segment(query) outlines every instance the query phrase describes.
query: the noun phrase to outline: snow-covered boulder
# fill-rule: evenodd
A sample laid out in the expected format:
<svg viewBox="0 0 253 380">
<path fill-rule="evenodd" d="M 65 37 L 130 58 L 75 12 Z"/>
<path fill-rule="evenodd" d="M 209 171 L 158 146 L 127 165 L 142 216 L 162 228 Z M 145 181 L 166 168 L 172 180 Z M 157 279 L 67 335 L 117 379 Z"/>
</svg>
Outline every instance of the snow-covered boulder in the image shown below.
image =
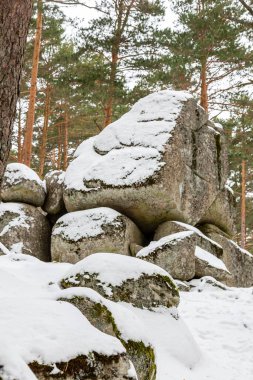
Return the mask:
<svg viewBox="0 0 253 380">
<path fill-rule="evenodd" d="M 222 246 L 223 250 L 223 254 L 221 258 L 229 272 L 231 273 L 231 277 L 225 283 L 230 286 L 243 287 L 249 287 L 253 286 L 253 256 L 249 251 L 245 250 L 238 246 L 235 242 L 231 240 L 220 230 L 217 227 L 210 224 L 205 225 L 201 226 L 202 231 L 213 240 L 214 240 Z"/>
<path fill-rule="evenodd" d="M 23 253 L 34 256 L 44 261 L 50 261 L 50 239 L 51 231 L 49 223 L 45 215 L 37 208 L 28 204 L 18 203 L 2 203 L 0 205 L 0 240 L 2 244 L 6 246 L 6 248 L 13 252 L 19 253 Z"/>
<path fill-rule="evenodd" d="M 205 215 L 200 219 L 200 224 L 212 224 L 218 227 L 226 233 L 232 236 L 236 233 L 236 202 L 235 197 L 232 190 L 227 186 L 218 194 L 218 195 L 213 203 L 207 211 Z"/>
<path fill-rule="evenodd" d="M 136 225 L 130 219 L 114 210 L 103 207 L 94 209 L 74 212 L 66 214 L 57 221 L 53 229 L 51 241 L 51 250 L 52 260 L 60 262 L 65 262 L 76 263 L 92 253 L 103 252 L 113 252 L 130 255 L 130 243 L 143 244 L 143 238 L 142 234 Z"/>
<path fill-rule="evenodd" d="M 221 246 L 215 241 L 211 239 L 207 236 L 199 229 L 190 225 L 181 222 L 175 221 L 168 221 L 163 223 L 159 226 L 155 232 L 153 239 L 155 241 L 172 234 L 183 232 L 191 231 L 195 233 L 196 244 L 202 248 L 220 258 L 223 254 L 223 250 Z"/>
<path fill-rule="evenodd" d="M 46 184 L 47 194 L 43 208 L 48 214 L 51 214 L 56 215 L 61 213 L 65 211 L 65 207 L 63 199 L 63 186 L 65 174 L 65 172 L 61 170 L 56 170 L 54 171 L 50 171 L 50 172 L 46 174 L 45 179 Z"/>
<path fill-rule="evenodd" d="M 142 330 L 143 327 L 131 310 L 127 311 L 128 317 L 124 318 L 126 311 L 125 307 L 121 304 L 117 304 L 103 297 L 93 290 L 88 288 L 75 287 L 62 290 L 60 296 L 60 300 L 69 302 L 79 309 L 84 316 L 88 319 L 91 324 L 99 330 L 107 334 L 117 337 L 126 349 L 128 356 L 133 364 L 138 376 L 138 380 L 155 379 L 156 368 L 154 351 L 150 344 L 136 336 L 134 332 L 138 329 Z M 124 325 L 126 323 L 126 319 L 134 321 L 135 326 L 131 335 L 131 328 L 126 336 Z"/>
<path fill-rule="evenodd" d="M 152 241 L 149 245 L 138 252 L 136 257 L 157 265 L 169 272 L 173 278 L 186 281 L 195 277 L 195 257 L 194 253 L 196 245 L 196 234 L 192 231 L 183 231 L 164 237 L 157 241 Z"/>
<path fill-rule="evenodd" d="M 122 255 L 118 255 L 107 253 L 98 253 L 89 256 L 73 266 L 61 281 L 61 287 L 66 288 L 76 286 L 88 287 L 94 289 L 106 298 L 116 301 L 122 301 L 131 303 L 137 307 L 151 308 L 161 306 L 170 307 L 179 305 L 179 295 L 176 287 L 170 275 L 164 270 L 157 266 L 139 259 Z"/>
<path fill-rule="evenodd" d="M 25 203 L 39 207 L 43 205 L 45 199 L 46 193 L 45 186 L 43 182 L 35 172 L 30 168 L 23 164 L 19 163 L 12 163 L 8 164 L 4 175 L 3 180 L 1 191 L 1 199 L 6 202 L 20 202 Z"/>
<path fill-rule="evenodd" d="M 209 252 L 197 246 L 195 250 L 195 278 L 201 278 L 206 276 L 210 276 L 219 281 L 227 283 L 229 282 L 232 276 L 231 275 L 223 261 L 218 258 Z"/>
<path fill-rule="evenodd" d="M 137 102 L 129 112 L 106 128 L 98 135 L 83 142 L 76 151 L 74 160 L 67 169 L 65 179 L 64 201 L 68 212 L 103 206 L 114 208 L 129 217 L 144 230 L 152 231 L 164 220 L 181 220 L 195 225 L 207 211 L 225 184 L 227 177 L 227 158 L 223 132 L 208 121 L 208 116 L 189 93 L 165 90 L 150 95 Z"/>
</svg>

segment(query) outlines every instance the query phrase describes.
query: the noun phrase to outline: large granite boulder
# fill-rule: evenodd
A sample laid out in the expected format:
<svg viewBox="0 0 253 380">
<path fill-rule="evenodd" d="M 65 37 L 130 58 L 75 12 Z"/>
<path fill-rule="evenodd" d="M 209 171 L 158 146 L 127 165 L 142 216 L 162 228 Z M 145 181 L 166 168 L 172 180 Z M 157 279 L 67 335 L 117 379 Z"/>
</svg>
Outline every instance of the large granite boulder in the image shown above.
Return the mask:
<svg viewBox="0 0 253 380">
<path fill-rule="evenodd" d="M 39 207 L 43 205 L 45 199 L 46 193 L 46 189 L 44 183 L 34 171 L 25 165 L 20 163 L 12 163 L 8 164 L 4 175 L 3 180 L 1 191 L 1 199 L 6 202 L 20 202 L 25 203 Z"/>
<path fill-rule="evenodd" d="M 12 252 L 28 254 L 34 256 L 43 261 L 50 261 L 50 239 L 51 231 L 49 223 L 45 215 L 41 211 L 41 210 L 33 206 L 20 203 L 2 203 L 0 205 L 0 240 L 3 245 Z"/>
<path fill-rule="evenodd" d="M 222 246 L 223 250 L 223 254 L 221 258 L 229 272 L 233 275 L 226 281 L 226 284 L 230 286 L 243 287 L 249 287 L 253 286 L 253 256 L 249 251 L 245 250 L 240 247 L 233 241 L 222 231 L 217 227 L 210 224 L 205 225 L 201 226 L 202 231 L 209 237 L 217 242 Z"/>
<path fill-rule="evenodd" d="M 83 288 L 77 287 L 75 288 L 68 288 L 61 291 L 59 300 L 65 301 L 69 302 L 79 309 L 84 316 L 88 319 L 91 324 L 99 330 L 107 334 L 117 337 L 121 342 L 125 348 L 128 356 L 133 364 L 138 376 L 138 380 L 155 380 L 156 371 L 155 356 L 153 348 L 148 344 L 137 338 L 135 332 L 137 329 L 142 330 L 142 326 L 139 321 L 129 308 L 127 311 L 128 315 L 127 320 L 132 319 L 135 323 L 135 327 L 130 332 L 127 328 L 128 335 L 126 336 L 125 326 L 130 324 L 125 322 L 125 316 L 126 310 L 124 306 L 106 299 L 90 288 Z"/>
<path fill-rule="evenodd" d="M 197 246 L 195 250 L 195 278 L 201 278 L 207 276 L 212 277 L 218 281 L 228 283 L 232 277 L 222 260 L 218 259 L 218 258 L 209 252 Z"/>
<path fill-rule="evenodd" d="M 233 236 L 236 232 L 236 202 L 235 197 L 232 190 L 226 185 L 225 187 L 218 195 L 213 203 L 207 211 L 202 217 L 199 223 L 202 224 L 211 224 L 216 226 L 231 236 Z"/>
<path fill-rule="evenodd" d="M 47 194 L 43 208 L 48 214 L 52 215 L 56 215 L 61 213 L 65 211 L 65 207 L 63 199 L 63 186 L 64 182 L 65 172 L 61 170 L 56 170 L 54 171 L 50 171 L 50 172 L 46 174 L 45 179 L 46 184 Z"/>
<path fill-rule="evenodd" d="M 114 210 L 104 207 L 95 209 L 73 212 L 65 215 L 57 221 L 53 229 L 51 243 L 51 253 L 53 261 L 76 263 L 92 253 L 103 252 L 118 252 L 126 255 L 130 255 L 130 247 L 131 243 L 142 244 L 143 240 L 142 234 L 136 225 L 130 219 Z"/>
<path fill-rule="evenodd" d="M 196 245 L 215 255 L 216 257 L 221 258 L 223 253 L 222 246 L 203 233 L 200 229 L 184 223 L 176 221 L 168 221 L 163 223 L 159 226 L 155 232 L 153 239 L 155 241 L 160 240 L 160 239 L 169 235 L 174 234 L 181 232 L 185 232 L 189 231 L 193 232 L 195 237 Z"/>
<path fill-rule="evenodd" d="M 164 220 L 181 220 L 195 225 L 207 211 L 225 185 L 227 177 L 227 159 L 224 135 L 221 129 L 210 123 L 206 114 L 189 93 L 164 90 L 150 95 L 137 102 L 129 112 L 103 130 L 99 135 L 85 141 L 80 145 L 75 154 L 75 158 L 66 171 L 64 197 L 65 204 L 68 211 L 73 211 L 105 206 L 113 208 L 128 216 L 145 231 L 152 231 Z"/>
<path fill-rule="evenodd" d="M 170 273 L 173 278 L 184 281 L 191 280 L 195 275 L 195 258 L 196 236 L 194 232 L 190 231 L 180 232 L 164 237 L 157 241 L 152 241 L 149 245 L 138 252 L 137 257 L 144 260 L 159 266 Z"/>
<path fill-rule="evenodd" d="M 179 302 L 179 293 L 172 279 L 168 273 L 160 267 L 136 258 L 121 255 L 106 253 L 98 253 L 89 256 L 73 266 L 61 281 L 61 287 L 66 288 L 75 286 L 88 287 L 97 291 L 104 297 L 117 302 L 122 301 L 131 303 L 135 306 L 141 308 L 152 308 L 160 306 L 170 307 L 177 306 Z"/>
</svg>

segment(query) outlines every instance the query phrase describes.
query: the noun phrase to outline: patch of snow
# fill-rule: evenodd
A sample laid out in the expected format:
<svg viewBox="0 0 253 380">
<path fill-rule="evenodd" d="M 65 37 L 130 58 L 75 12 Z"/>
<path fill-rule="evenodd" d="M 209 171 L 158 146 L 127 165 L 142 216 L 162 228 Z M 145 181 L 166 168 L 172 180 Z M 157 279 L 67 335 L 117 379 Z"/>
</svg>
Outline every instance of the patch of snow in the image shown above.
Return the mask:
<svg viewBox="0 0 253 380">
<path fill-rule="evenodd" d="M 228 241 L 232 244 L 244 254 L 248 256 L 253 257 L 253 255 L 248 251 L 242 248 L 236 243 L 232 240 L 230 240 Z"/>
<path fill-rule="evenodd" d="M 229 273 L 230 273 L 227 268 L 223 261 L 219 259 L 215 256 L 209 252 L 205 250 L 200 247 L 196 246 L 195 251 L 195 255 L 197 258 L 206 262 L 211 266 L 225 271 Z"/>
<path fill-rule="evenodd" d="M 10 202 L 6 203 L 0 202 L 0 219 L 3 218 L 5 213 L 10 213 L 15 214 L 12 219 L 0 232 L 0 236 L 3 236 L 8 233 L 9 230 L 17 226 L 29 229 L 29 223 L 34 219 L 31 217 L 29 217 L 25 214 L 24 207 L 21 203 L 14 203 Z"/>
<path fill-rule="evenodd" d="M 171 278 L 167 272 L 161 268 L 153 264 L 149 263 L 137 258 L 118 254 L 108 253 L 97 253 L 89 256 L 80 261 L 72 267 L 66 274 L 64 278 L 70 282 L 74 281 L 76 284 L 76 276 L 79 274 L 90 274 L 88 275 L 96 274 L 98 279 L 104 287 L 106 292 L 110 286 L 120 286 L 121 284 L 129 279 L 139 279 L 143 274 L 150 275 L 158 275 L 166 276 Z"/>
<path fill-rule="evenodd" d="M 1 253 L 5 255 L 9 254 L 10 252 L 0 241 L 0 253 Z"/>
<path fill-rule="evenodd" d="M 164 237 L 157 241 L 152 241 L 148 246 L 143 248 L 137 253 L 136 257 L 146 257 L 156 250 L 160 249 L 168 244 L 169 245 L 177 244 L 177 242 L 186 238 L 194 234 L 194 232 L 192 231 L 184 231 L 176 233 Z"/>
<path fill-rule="evenodd" d="M 65 175 L 65 171 L 59 170 L 51 170 L 53 171 L 49 171 L 45 176 L 44 180 L 48 179 L 48 178 L 50 179 L 55 176 L 56 176 L 57 180 L 57 183 L 61 185 L 64 181 Z"/>
<path fill-rule="evenodd" d="M 218 243 L 213 240 L 209 238 L 198 229 L 197 228 L 185 223 L 177 221 L 173 221 L 173 223 L 175 223 L 190 231 L 192 231 L 196 233 L 196 234 L 212 243 L 214 245 L 220 248 L 223 248 Z"/>
<path fill-rule="evenodd" d="M 65 186 L 70 189 L 89 191 L 97 189 L 100 182 L 112 186 L 127 186 L 144 183 L 149 178 L 159 172 L 163 166 L 162 157 L 165 147 L 169 140 L 176 124 L 176 120 L 185 102 L 193 97 L 189 93 L 182 91 L 176 91 L 164 90 L 147 96 L 136 103 L 129 112 L 103 130 L 100 134 L 85 141 L 78 147 L 74 156 L 77 157 L 69 166 L 66 172 L 65 181 Z"/>
<path fill-rule="evenodd" d="M 60 218 L 57 222 L 54 228 L 52 235 L 61 235 L 68 239 L 73 241 L 77 241 L 83 238 L 88 237 L 94 237 L 105 233 L 103 227 L 103 226 L 108 225 L 119 227 L 123 224 L 119 218 L 121 214 L 114 210 L 106 207 L 99 208 L 80 211 L 72 212 L 65 215 Z"/>
<path fill-rule="evenodd" d="M 44 188 L 45 192 L 46 191 L 44 183 L 37 174 L 36 172 L 27 166 L 21 163 L 11 163 L 7 165 L 6 170 L 4 174 L 4 181 L 11 185 L 17 184 L 23 181 L 23 180 L 32 181 L 36 182 L 39 185 Z"/>
</svg>

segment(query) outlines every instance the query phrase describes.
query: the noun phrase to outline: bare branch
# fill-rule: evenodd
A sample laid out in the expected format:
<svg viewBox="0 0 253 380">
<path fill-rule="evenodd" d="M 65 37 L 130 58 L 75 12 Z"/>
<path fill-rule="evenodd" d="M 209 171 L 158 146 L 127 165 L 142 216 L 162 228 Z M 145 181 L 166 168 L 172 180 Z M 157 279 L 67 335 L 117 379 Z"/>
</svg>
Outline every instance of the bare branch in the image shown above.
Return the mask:
<svg viewBox="0 0 253 380">
<path fill-rule="evenodd" d="M 253 8 L 249 5 L 245 2 L 247 1 L 241 0 L 238 1 L 243 5 L 243 7 L 251 14 L 249 15 L 253 16 Z"/>
</svg>

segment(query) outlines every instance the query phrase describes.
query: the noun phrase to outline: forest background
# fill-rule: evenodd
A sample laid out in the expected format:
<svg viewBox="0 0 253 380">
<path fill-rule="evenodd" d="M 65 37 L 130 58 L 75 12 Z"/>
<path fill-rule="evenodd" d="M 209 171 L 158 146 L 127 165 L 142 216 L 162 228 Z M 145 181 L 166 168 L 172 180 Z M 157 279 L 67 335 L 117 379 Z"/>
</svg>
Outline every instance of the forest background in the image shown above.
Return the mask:
<svg viewBox="0 0 253 380">
<path fill-rule="evenodd" d="M 31 167 L 42 177 L 50 170 L 65 170 L 77 146 L 84 140 L 96 134 L 127 111 L 140 98 L 154 91 L 164 89 L 187 90 L 195 95 L 212 120 L 223 125 L 229 144 L 230 178 L 229 182 L 237 200 L 237 241 L 249 250 L 253 250 L 253 41 L 253 0 L 166 0 L 37 0 L 35 4 L 28 39 L 23 70 L 20 96 L 15 124 L 10 162 L 22 162 Z M 73 17 L 78 10 L 78 17 Z"/>
</svg>

